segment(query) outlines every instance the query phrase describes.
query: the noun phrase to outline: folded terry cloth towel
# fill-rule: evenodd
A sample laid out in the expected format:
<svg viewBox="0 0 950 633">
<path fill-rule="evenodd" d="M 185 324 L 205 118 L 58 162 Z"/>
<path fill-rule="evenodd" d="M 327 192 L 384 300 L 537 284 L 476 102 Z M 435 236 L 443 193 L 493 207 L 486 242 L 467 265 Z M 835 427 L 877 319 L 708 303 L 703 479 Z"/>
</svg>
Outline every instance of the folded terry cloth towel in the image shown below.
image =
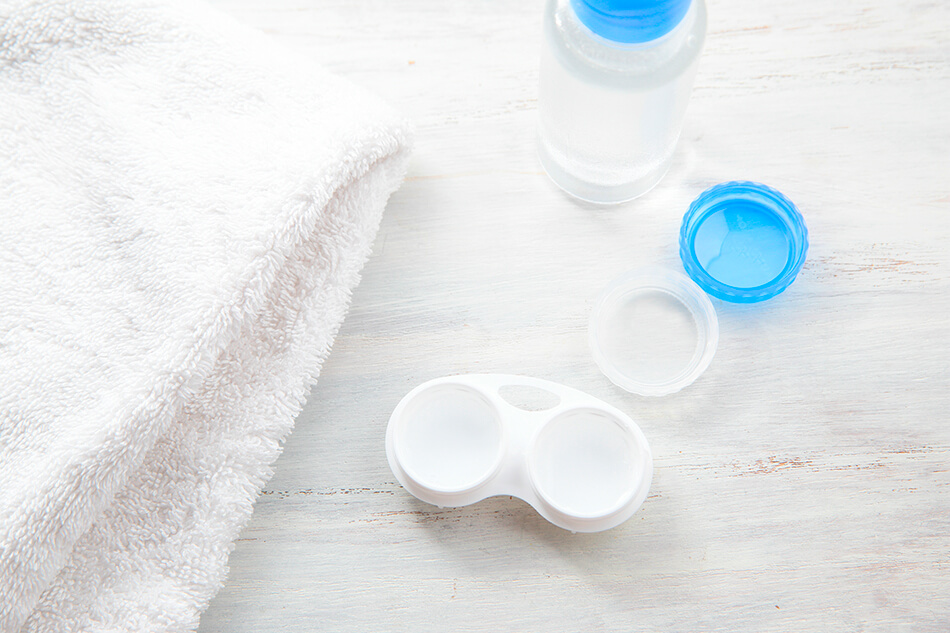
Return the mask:
<svg viewBox="0 0 950 633">
<path fill-rule="evenodd" d="M 103 0 L 42 1 L 0 0 L 0 631 L 186 631 L 196 628 L 199 614 L 222 583 L 229 552 L 331 345 L 373 240 L 385 202 L 401 181 L 406 163 L 406 129 L 401 119 L 376 98 L 339 79 L 299 63 L 259 34 L 196 2 Z"/>
</svg>

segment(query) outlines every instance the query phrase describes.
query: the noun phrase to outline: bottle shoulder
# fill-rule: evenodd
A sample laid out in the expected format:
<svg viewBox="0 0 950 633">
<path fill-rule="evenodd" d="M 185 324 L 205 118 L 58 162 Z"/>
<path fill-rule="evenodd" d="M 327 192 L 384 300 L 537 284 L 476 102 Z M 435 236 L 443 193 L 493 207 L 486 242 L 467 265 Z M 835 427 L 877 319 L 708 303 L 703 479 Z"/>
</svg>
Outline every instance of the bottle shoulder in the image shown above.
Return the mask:
<svg viewBox="0 0 950 633">
<path fill-rule="evenodd" d="M 643 86 L 654 83 L 662 84 L 674 79 L 691 67 L 701 53 L 705 40 L 707 16 L 704 0 L 693 0 L 689 9 L 679 25 L 662 37 L 652 41 L 636 44 L 627 44 L 610 41 L 596 34 L 580 21 L 568 0 L 548 0 L 543 18 L 544 42 L 562 65 L 573 72 L 604 83 L 617 83 L 628 85 L 635 82 Z"/>
</svg>

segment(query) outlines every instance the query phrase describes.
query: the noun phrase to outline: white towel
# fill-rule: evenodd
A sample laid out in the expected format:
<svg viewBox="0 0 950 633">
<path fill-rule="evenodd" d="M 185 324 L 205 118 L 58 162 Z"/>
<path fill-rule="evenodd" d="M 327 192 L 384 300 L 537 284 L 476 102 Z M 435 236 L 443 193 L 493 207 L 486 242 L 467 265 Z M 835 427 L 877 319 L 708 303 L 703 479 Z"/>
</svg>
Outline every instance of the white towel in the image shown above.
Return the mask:
<svg viewBox="0 0 950 633">
<path fill-rule="evenodd" d="M 374 97 L 285 54 L 266 39 L 206 6 L 191 2 L 80 0 L 57 2 L 0 0 L 0 631 L 182 631 L 195 629 L 199 614 L 222 583 L 229 552 L 333 341 L 389 196 L 402 179 L 406 161 L 406 131 L 401 119 Z"/>
</svg>

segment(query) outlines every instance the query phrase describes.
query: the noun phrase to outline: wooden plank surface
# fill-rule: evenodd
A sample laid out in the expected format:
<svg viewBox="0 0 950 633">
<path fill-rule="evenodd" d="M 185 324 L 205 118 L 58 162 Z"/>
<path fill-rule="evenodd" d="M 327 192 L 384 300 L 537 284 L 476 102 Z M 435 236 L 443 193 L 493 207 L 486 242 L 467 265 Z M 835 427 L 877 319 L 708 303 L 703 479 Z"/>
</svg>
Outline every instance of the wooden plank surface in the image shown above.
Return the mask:
<svg viewBox="0 0 950 633">
<path fill-rule="evenodd" d="M 270 33 L 308 59 L 379 93 L 414 120 L 418 137 L 408 180 L 390 202 L 375 247 L 336 345 L 232 557 L 229 579 L 202 619 L 201 633 L 257 631 L 882 631 L 947 632 L 950 628 L 950 46 L 950 6 L 946 2 L 709 0 L 709 36 L 673 169 L 659 187 L 640 200 L 610 209 L 579 205 L 561 194 L 542 173 L 533 152 L 541 3 L 497 0 L 214 0 L 221 9 Z M 521 373 L 562 382 L 602 398 L 633 416 L 652 443 L 656 469 L 650 498 L 629 522 L 603 534 L 573 535 L 549 524 L 517 498 L 493 498 L 463 509 L 437 509 L 417 501 L 396 484 L 385 459 L 383 430 L 402 395 L 429 378 L 467 372 Z M 626 269 L 655 264 L 677 267 L 678 222 L 692 198 L 714 183 L 736 179 L 761 180 L 797 202 L 811 230 L 810 256 L 795 285 L 775 300 L 752 307 L 716 302 L 721 328 L 719 350 L 708 372 L 682 393 L 659 399 L 638 398 L 613 386 L 599 373 L 587 348 L 586 325 L 592 302 L 605 284 Z"/>
</svg>

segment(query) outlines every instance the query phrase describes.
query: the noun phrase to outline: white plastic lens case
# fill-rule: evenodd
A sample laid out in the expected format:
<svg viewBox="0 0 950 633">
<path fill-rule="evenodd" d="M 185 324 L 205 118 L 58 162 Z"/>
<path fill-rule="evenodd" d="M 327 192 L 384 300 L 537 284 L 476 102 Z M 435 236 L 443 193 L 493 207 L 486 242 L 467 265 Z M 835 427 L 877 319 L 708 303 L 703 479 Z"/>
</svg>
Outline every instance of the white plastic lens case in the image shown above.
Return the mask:
<svg viewBox="0 0 950 633">
<path fill-rule="evenodd" d="M 491 374 L 471 374 L 434 379 L 415 388 L 400 401 L 390 417 L 386 439 L 387 460 L 398 481 L 413 495 L 425 502 L 442 507 L 464 506 L 494 495 L 519 496 L 553 524 L 575 532 L 595 532 L 612 528 L 629 518 L 646 499 L 652 478 L 652 457 L 648 442 L 637 425 L 623 412 L 583 392 L 549 381 L 522 376 Z M 559 400 L 556 405 L 541 411 L 526 410 L 509 403 L 499 391 L 506 387 L 529 387 L 552 394 Z"/>
</svg>

